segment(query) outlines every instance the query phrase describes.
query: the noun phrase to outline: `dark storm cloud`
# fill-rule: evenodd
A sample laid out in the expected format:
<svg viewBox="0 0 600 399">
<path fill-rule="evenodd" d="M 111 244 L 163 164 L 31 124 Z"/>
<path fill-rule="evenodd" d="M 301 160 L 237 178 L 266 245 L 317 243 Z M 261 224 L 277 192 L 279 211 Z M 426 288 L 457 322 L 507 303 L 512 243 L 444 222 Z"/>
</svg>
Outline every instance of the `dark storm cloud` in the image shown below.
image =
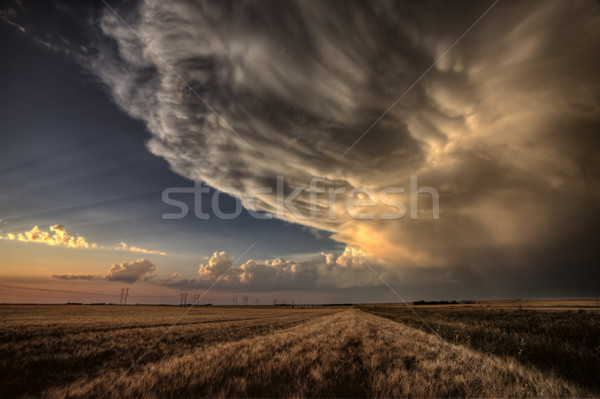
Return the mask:
<svg viewBox="0 0 600 399">
<path fill-rule="evenodd" d="M 596 2 L 501 2 L 443 58 L 444 51 L 492 4 L 479 2 L 196 2 L 186 1 L 164 2 L 147 0 L 116 10 L 149 45 L 144 44 L 116 15 L 106 8 L 98 21 L 105 37 L 96 43 L 98 53 L 91 61 L 92 70 L 108 85 L 117 103 L 131 115 L 145 121 L 153 136 L 147 148 L 168 161 L 174 171 L 191 179 L 203 180 L 223 191 L 247 193 L 256 187 L 274 184 L 276 175 L 283 175 L 289 187 L 306 187 L 313 176 L 325 176 L 324 186 L 381 188 L 389 186 L 409 187 L 408 176 L 417 174 L 420 184 L 434 187 L 440 192 L 441 214 L 439 220 L 356 221 L 343 212 L 330 221 L 325 207 L 315 220 L 299 220 L 286 213 L 283 219 L 334 232 L 333 239 L 364 250 L 369 260 L 395 271 L 398 281 L 418 281 L 423 277 L 483 286 L 497 282 L 509 288 L 511 280 L 545 281 L 558 287 L 563 279 L 573 287 L 581 280 L 567 278 L 571 266 L 583 276 L 598 276 L 591 256 L 561 256 L 574 250 L 573 242 L 588 244 L 598 235 L 597 220 L 600 191 L 600 140 L 598 135 L 600 86 L 600 8 Z M 439 62 L 346 156 L 342 156 L 367 128 L 439 58 Z M 259 209 L 274 212 L 275 197 L 263 194 Z M 296 205 L 308 215 L 307 195 L 301 195 Z M 199 94 L 221 117 L 217 117 L 195 93 Z M 588 255 L 592 245 L 577 245 Z M 494 278 L 503 272 L 511 275 L 504 280 Z M 316 284 L 310 274 L 303 283 Z M 568 265 L 569 258 L 578 260 L 577 265 Z M 273 270 L 256 267 L 257 272 Z"/>
</svg>

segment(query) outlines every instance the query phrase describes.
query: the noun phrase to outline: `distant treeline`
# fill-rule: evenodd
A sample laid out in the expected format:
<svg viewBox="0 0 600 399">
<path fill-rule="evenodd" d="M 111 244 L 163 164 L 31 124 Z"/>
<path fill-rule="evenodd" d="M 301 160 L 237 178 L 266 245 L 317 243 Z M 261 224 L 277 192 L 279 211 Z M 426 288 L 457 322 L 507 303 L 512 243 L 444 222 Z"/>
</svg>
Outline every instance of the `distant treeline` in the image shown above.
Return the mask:
<svg viewBox="0 0 600 399">
<path fill-rule="evenodd" d="M 439 301 L 426 301 L 422 300 L 420 301 L 416 301 L 411 304 L 416 305 L 443 305 L 464 304 L 475 304 L 475 300 L 469 300 L 455 301 L 457 300 L 447 301 L 443 300 Z"/>
<path fill-rule="evenodd" d="M 319 306 L 354 306 L 354 304 L 350 303 L 341 303 L 339 304 L 323 304 Z"/>
</svg>

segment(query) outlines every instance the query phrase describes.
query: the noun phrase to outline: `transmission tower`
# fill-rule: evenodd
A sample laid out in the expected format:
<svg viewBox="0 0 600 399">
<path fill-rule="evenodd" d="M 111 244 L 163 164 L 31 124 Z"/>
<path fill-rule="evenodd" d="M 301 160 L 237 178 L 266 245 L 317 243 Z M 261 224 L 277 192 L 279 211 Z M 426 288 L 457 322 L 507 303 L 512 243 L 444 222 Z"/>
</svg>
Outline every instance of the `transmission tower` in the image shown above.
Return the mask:
<svg viewBox="0 0 600 399">
<path fill-rule="evenodd" d="M 128 292 L 129 289 L 122 288 L 120 300 L 120 305 L 126 305 L 127 300 Z"/>
<path fill-rule="evenodd" d="M 237 304 L 237 297 L 235 296 L 233 296 L 233 305 L 236 306 Z"/>
<path fill-rule="evenodd" d="M 188 294 L 186 293 L 182 293 L 180 294 L 181 298 L 180 305 L 182 306 L 186 306 L 187 300 L 187 296 Z"/>
<path fill-rule="evenodd" d="M 245 296 L 243 298 L 244 307 L 247 307 L 248 305 L 248 298 L 249 297 Z"/>
</svg>

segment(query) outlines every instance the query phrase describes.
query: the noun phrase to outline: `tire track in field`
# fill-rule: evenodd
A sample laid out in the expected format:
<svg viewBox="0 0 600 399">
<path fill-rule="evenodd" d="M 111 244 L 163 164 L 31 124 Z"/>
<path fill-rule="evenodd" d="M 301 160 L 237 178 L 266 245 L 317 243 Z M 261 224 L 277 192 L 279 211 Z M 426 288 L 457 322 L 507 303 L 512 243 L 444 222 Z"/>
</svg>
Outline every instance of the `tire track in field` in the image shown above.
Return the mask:
<svg viewBox="0 0 600 399">
<path fill-rule="evenodd" d="M 145 323 L 104 327 L 88 327 L 84 328 L 70 327 L 65 329 L 63 324 L 50 328 L 46 327 L 31 331 L 0 331 L 0 345 L 9 342 L 33 339 L 39 337 L 59 337 L 68 334 L 103 333 L 104 332 L 114 332 L 138 329 L 148 329 L 170 327 L 176 319 L 176 316 L 173 321 L 160 323 L 153 323 L 151 324 Z M 258 317 L 233 318 L 210 320 L 204 319 L 177 323 L 177 326 L 189 326 L 205 324 L 214 324 L 232 322 L 238 322 L 258 320 L 271 320 L 277 318 L 289 318 L 290 314 L 281 314 L 277 315 L 266 315 Z"/>
<path fill-rule="evenodd" d="M 530 397 L 585 396 L 583 392 L 565 382 L 523 367 L 515 362 L 485 355 L 460 347 L 449 349 L 429 334 L 353 309 L 331 315 L 319 317 L 302 324 L 263 335 L 206 347 L 146 364 L 122 379 L 107 396 L 115 398 L 130 397 L 398 397 L 490 397 L 486 385 L 458 361 L 458 356 L 463 357 L 485 377 L 502 397 Z M 119 374 L 117 370 L 43 394 L 49 397 L 85 397 L 102 395 Z"/>
<path fill-rule="evenodd" d="M 38 396 L 43 390 L 57 383 L 65 384 L 106 371 L 128 367 L 164 329 L 163 322 L 158 326 L 136 328 L 102 329 L 98 331 L 53 335 L 49 337 L 39 336 L 33 339 L 0 345 L 0 373 L 4 376 L 0 382 L 0 391 L 15 397 L 26 395 Z M 150 352 L 140 365 L 158 361 L 165 357 L 180 356 L 191 350 L 220 342 L 231 342 L 260 334 L 264 334 L 302 324 L 329 313 L 298 313 L 227 320 L 208 323 L 204 320 L 175 326 L 160 344 Z"/>
</svg>

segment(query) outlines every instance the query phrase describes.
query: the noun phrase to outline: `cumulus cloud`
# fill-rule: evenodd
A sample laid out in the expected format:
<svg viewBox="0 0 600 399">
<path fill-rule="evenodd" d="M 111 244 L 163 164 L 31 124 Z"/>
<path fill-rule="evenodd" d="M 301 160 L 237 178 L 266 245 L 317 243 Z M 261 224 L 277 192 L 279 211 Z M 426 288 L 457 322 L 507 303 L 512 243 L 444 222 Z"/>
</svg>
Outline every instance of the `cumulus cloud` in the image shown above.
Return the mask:
<svg viewBox="0 0 600 399">
<path fill-rule="evenodd" d="M 128 283 L 134 283 L 150 275 L 150 273 L 156 270 L 157 266 L 152 263 L 148 260 L 143 258 L 134 261 L 121 263 L 112 265 L 107 273 L 106 280 Z"/>
<path fill-rule="evenodd" d="M 52 246 L 64 246 L 74 248 L 97 248 L 97 244 L 93 243 L 91 244 L 86 241 L 84 237 L 80 236 L 75 237 L 68 234 L 64 225 L 60 224 L 50 226 L 50 231 L 41 231 L 38 226 L 34 226 L 31 230 L 23 233 L 14 234 L 10 233 L 3 237 L 5 239 L 12 240 L 16 240 L 24 242 L 34 242 L 43 243 Z"/>
<path fill-rule="evenodd" d="M 365 274 L 364 263 L 366 255 L 358 253 L 361 251 L 347 248 L 342 254 L 324 253 L 318 258 L 295 260 L 278 258 L 259 262 L 251 259 L 238 266 L 234 265 L 228 253 L 224 251 L 215 251 L 206 264 L 200 264 L 198 271 L 199 278 L 182 280 L 172 283 L 165 281 L 167 285 L 191 289 L 206 288 L 218 281 L 220 289 L 261 291 L 280 290 L 292 290 L 337 289 L 360 286 L 373 286 L 378 285 L 378 281 L 374 275 Z"/>
<path fill-rule="evenodd" d="M 4 236 L 0 236 L 0 239 L 11 240 L 15 240 L 25 242 L 34 242 L 43 243 L 52 246 L 61 246 L 73 248 L 87 248 L 110 249 L 158 255 L 168 255 L 166 252 L 158 250 L 150 250 L 127 244 L 123 242 L 114 247 L 100 246 L 95 243 L 89 243 L 84 237 L 80 236 L 75 237 L 68 234 L 63 224 L 50 226 L 50 231 L 46 231 L 40 230 L 38 226 L 34 226 L 31 230 L 26 232 L 17 234 L 9 233 Z"/>
<path fill-rule="evenodd" d="M 64 274 L 62 275 L 53 275 L 52 278 L 62 280 L 95 280 L 100 279 L 103 277 L 102 276 L 95 274 Z"/>
<path fill-rule="evenodd" d="M 232 262 L 228 253 L 224 251 L 220 252 L 216 252 L 210 257 L 208 262 L 206 265 L 202 264 L 200 266 L 198 272 L 202 278 L 210 281 L 214 280 L 225 273 L 227 271 L 233 266 L 233 262 Z"/>
<path fill-rule="evenodd" d="M 148 150 L 166 159 L 174 171 L 188 178 L 203 181 L 226 192 L 248 194 L 256 187 L 275 186 L 275 175 L 285 176 L 285 192 L 308 185 L 314 176 L 325 177 L 320 187 L 352 189 L 364 186 L 376 192 L 387 186 L 410 187 L 409 176 L 417 175 L 420 184 L 435 187 L 440 193 L 440 220 L 431 218 L 431 201 L 424 197 L 419 203 L 419 220 L 355 220 L 340 206 L 332 208 L 337 218 L 329 218 L 329 198 L 320 195 L 315 219 L 300 219 L 288 210 L 277 217 L 333 233 L 333 238 L 396 270 L 446 268 L 481 270 L 545 269 L 538 255 L 564 248 L 577 237 L 587 240 L 597 234 L 598 204 L 600 197 L 599 80 L 600 8 L 597 2 L 501 2 L 350 150 L 350 146 L 407 90 L 489 6 L 479 2 L 460 2 L 449 7 L 420 2 L 348 2 L 224 3 L 180 1 L 168 3 L 148 0 L 118 11 L 152 47 L 152 51 L 108 9 L 100 19 L 101 30 L 109 40 L 97 44 L 98 54 L 90 66 L 109 87 L 116 102 L 131 115 L 144 121 L 152 134 Z M 312 284 L 319 280 L 307 264 L 284 264 L 248 263 L 238 276 L 239 285 L 257 275 L 277 283 L 282 275 Z M 231 263 L 220 252 L 214 262 L 201 266 L 201 279 L 211 279 Z M 272 194 L 260 194 L 255 208 L 277 215 L 275 189 Z M 302 192 L 293 204 L 306 216 L 310 213 L 309 193 Z M 573 252 L 577 264 L 590 275 L 589 248 L 586 256 Z M 341 268 L 337 260 L 325 259 L 323 266 Z M 187 82 L 183 83 L 164 63 L 163 59 Z M 408 193 L 398 196 L 407 204 Z M 379 204 L 374 211 L 390 210 Z M 204 99 L 220 117 L 205 105 Z"/>
</svg>

